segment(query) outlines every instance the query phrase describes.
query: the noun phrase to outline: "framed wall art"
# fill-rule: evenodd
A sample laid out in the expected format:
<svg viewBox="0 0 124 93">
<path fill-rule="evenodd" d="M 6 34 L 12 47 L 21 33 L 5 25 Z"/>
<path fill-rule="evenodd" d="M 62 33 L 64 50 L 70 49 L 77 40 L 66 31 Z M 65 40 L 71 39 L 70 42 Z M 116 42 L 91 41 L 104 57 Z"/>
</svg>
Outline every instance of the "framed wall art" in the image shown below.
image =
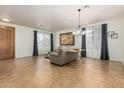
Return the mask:
<svg viewBox="0 0 124 93">
<path fill-rule="evenodd" d="M 72 32 L 67 32 L 69 33 L 64 33 L 60 34 L 60 45 L 74 45 L 75 43 L 75 38 Z"/>
</svg>

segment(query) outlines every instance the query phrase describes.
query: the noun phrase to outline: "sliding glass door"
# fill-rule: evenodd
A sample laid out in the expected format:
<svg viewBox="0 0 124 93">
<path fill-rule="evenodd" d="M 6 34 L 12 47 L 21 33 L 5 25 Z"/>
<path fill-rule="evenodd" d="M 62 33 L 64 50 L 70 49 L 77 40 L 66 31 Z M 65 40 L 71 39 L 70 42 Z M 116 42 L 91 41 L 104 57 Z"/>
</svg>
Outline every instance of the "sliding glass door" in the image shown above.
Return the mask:
<svg viewBox="0 0 124 93">
<path fill-rule="evenodd" d="M 50 52 L 51 47 L 50 43 L 51 45 L 50 40 L 51 42 L 50 37 L 50 33 L 42 32 L 38 32 L 37 35 L 38 33 L 37 37 L 38 35 L 38 49 L 39 55 L 46 54 L 49 50 Z"/>
</svg>

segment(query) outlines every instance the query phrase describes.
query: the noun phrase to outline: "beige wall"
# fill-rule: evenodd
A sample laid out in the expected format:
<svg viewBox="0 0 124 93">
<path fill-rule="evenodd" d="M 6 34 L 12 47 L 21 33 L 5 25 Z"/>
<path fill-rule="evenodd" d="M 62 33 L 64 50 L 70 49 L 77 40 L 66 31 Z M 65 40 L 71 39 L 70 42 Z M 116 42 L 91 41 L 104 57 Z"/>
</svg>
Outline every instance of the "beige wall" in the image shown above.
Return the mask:
<svg viewBox="0 0 124 93">
<path fill-rule="evenodd" d="M 122 42 L 123 54 L 122 53 L 123 57 L 123 66 L 124 64 L 124 15 L 123 17 L 123 21 L 122 19 L 123 26 L 122 24 L 123 28 L 123 31 L 122 36 L 123 34 L 122 38 Z"/>
</svg>

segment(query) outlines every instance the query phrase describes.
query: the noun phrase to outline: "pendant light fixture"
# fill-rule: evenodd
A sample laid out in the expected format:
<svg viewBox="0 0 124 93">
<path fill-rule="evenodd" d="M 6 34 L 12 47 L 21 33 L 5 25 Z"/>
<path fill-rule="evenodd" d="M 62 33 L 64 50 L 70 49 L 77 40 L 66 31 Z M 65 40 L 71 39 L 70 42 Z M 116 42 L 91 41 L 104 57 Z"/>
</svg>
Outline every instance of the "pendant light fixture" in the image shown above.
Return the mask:
<svg viewBox="0 0 124 93">
<path fill-rule="evenodd" d="M 78 25 L 76 29 L 73 33 L 75 36 L 83 35 L 86 34 L 86 31 L 83 31 L 82 33 L 82 28 L 80 22 L 81 17 L 81 13 L 82 9 L 90 8 L 89 7 L 89 5 L 85 5 L 81 7 L 83 8 L 81 9 L 76 10 L 78 11 Z"/>
<path fill-rule="evenodd" d="M 79 36 L 81 34 L 81 30 L 80 19 L 80 15 L 81 9 L 76 10 L 78 11 L 78 18 L 79 16 L 78 21 L 78 25 L 76 29 L 73 33 L 75 36 Z"/>
</svg>

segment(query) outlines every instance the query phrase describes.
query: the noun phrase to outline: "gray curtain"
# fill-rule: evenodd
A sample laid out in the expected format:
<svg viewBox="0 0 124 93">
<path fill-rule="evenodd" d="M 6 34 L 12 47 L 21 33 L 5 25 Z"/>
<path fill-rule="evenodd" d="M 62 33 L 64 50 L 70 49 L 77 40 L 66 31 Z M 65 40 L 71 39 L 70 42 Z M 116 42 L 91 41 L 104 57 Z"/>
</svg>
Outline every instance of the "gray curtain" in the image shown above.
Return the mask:
<svg viewBox="0 0 124 93">
<path fill-rule="evenodd" d="M 104 60 L 109 60 L 109 53 L 108 48 L 108 44 L 107 31 L 107 24 L 102 24 L 102 32 L 101 41 L 102 39 L 101 44 L 101 59 Z"/>
<path fill-rule="evenodd" d="M 33 56 L 38 56 L 38 48 L 37 35 L 37 31 L 34 31 L 34 39 L 33 52 Z"/>
<path fill-rule="evenodd" d="M 53 51 L 53 34 L 51 32 L 51 51 Z"/>
<path fill-rule="evenodd" d="M 86 35 L 85 33 L 83 36 L 82 34 L 82 44 L 81 48 L 84 49 L 85 49 L 85 51 L 82 51 L 81 53 L 81 57 L 86 57 Z M 87 28 L 82 28 L 82 31 L 85 31 L 86 29 Z"/>
</svg>

